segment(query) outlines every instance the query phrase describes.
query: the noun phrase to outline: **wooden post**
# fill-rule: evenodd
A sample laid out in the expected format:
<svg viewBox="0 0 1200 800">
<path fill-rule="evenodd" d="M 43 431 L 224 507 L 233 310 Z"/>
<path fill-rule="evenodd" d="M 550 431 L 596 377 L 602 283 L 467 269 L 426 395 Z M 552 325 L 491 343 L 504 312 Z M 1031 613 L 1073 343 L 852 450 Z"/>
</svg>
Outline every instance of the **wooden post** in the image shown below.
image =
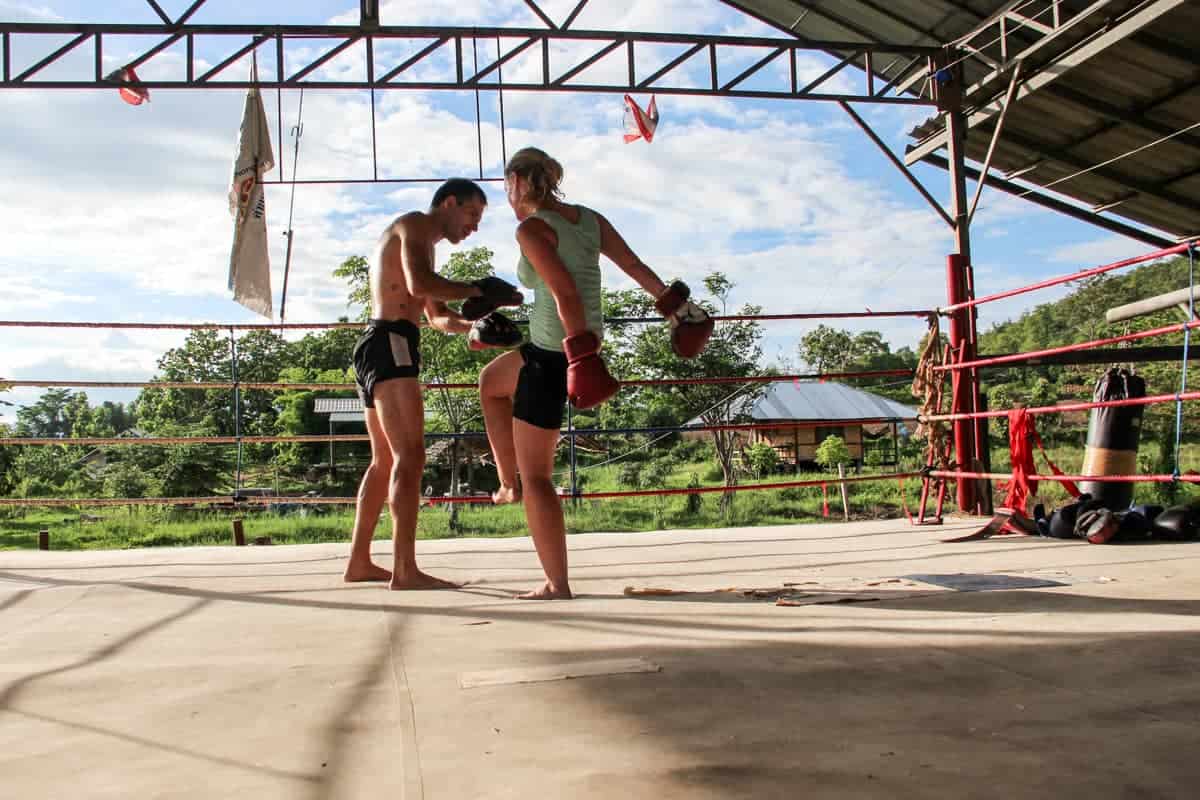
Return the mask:
<svg viewBox="0 0 1200 800">
<path fill-rule="evenodd" d="M 840 484 L 840 489 L 843 507 L 845 521 L 849 521 L 848 504 L 848 493 L 846 484 L 843 480 Z M 838 465 L 838 470 L 839 478 L 844 478 L 844 467 L 840 462 Z"/>
<path fill-rule="evenodd" d="M 240 518 L 235 518 L 232 522 L 234 544 L 237 546 L 245 546 L 246 542 L 244 533 L 243 520 Z"/>
<path fill-rule="evenodd" d="M 48 529 L 41 529 L 38 534 L 38 550 L 47 551 L 50 549 L 49 544 L 49 533 Z"/>
</svg>

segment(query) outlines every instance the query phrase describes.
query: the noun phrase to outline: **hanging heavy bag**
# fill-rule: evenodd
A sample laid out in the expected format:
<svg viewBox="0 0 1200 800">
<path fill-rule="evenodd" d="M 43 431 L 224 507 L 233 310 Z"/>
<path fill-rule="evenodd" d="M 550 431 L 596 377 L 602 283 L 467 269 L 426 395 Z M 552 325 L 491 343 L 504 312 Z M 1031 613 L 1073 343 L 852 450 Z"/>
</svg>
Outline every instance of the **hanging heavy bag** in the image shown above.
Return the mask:
<svg viewBox="0 0 1200 800">
<path fill-rule="evenodd" d="M 1092 408 L 1090 415 L 1085 456 L 1081 474 L 1094 476 L 1131 475 L 1136 473 L 1138 448 L 1144 406 L 1115 407 Z M 1127 370 L 1113 368 L 1104 373 L 1096 383 L 1093 397 L 1095 401 L 1109 401 L 1145 397 L 1145 381 Z M 1133 484 L 1129 483 L 1084 481 L 1080 483 L 1080 490 L 1091 495 L 1113 511 L 1122 511 L 1130 506 L 1133 496 Z"/>
</svg>

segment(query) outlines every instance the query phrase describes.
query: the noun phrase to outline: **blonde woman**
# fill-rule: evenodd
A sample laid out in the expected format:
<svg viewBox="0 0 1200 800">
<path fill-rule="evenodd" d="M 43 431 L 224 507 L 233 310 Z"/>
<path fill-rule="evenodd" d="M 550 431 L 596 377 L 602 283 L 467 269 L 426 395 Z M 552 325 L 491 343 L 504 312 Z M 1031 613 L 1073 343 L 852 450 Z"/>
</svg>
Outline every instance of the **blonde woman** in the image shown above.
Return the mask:
<svg viewBox="0 0 1200 800">
<path fill-rule="evenodd" d="M 568 599 L 573 596 L 569 585 L 564 517 L 552 475 L 566 400 L 583 410 L 601 404 L 619 389 L 600 356 L 603 329 L 599 256 L 603 254 L 655 298 L 657 308 L 672 325 L 672 343 L 677 354 L 690 358 L 702 351 L 714 325 L 703 309 L 689 301 L 690 290 L 680 281 L 667 286 L 630 248 L 605 216 L 584 206 L 566 203 L 559 189 L 564 174 L 561 164 L 538 148 L 525 148 L 513 155 L 505 169 L 505 192 L 518 221 L 516 237 L 521 253 L 517 274 L 521 284 L 535 291 L 527 344 L 492 361 L 480 374 L 480 391 L 486 426 L 502 487 L 492 496 L 496 504 L 524 502 L 528 527 L 547 579 L 543 587 L 520 596 L 525 599 Z"/>
</svg>

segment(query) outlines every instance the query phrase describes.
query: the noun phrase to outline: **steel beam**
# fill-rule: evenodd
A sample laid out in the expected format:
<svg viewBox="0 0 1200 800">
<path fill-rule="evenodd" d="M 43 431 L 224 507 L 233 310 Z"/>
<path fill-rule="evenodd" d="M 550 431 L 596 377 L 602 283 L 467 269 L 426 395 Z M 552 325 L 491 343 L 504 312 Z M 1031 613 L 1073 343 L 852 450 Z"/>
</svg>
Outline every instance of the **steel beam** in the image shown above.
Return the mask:
<svg viewBox="0 0 1200 800">
<path fill-rule="evenodd" d="M 742 82 L 769 69 L 770 62 L 785 54 L 792 60 L 798 51 L 879 53 L 892 55 L 893 62 L 926 56 L 935 49 L 916 45 L 869 44 L 778 38 L 639 32 L 554 29 L 431 27 L 186 25 L 114 24 L 0 23 L 8 55 L 13 39 L 75 35 L 73 40 L 15 76 L 10 68 L 0 81 L 0 88 L 76 89 L 113 87 L 93 73 L 73 79 L 29 80 L 35 73 L 58 60 L 73 47 L 93 37 L 100 49 L 106 36 L 159 36 L 164 37 L 133 60 L 139 65 L 180 39 L 187 41 L 187 77 L 141 82 L 148 89 L 195 88 L 244 88 L 254 84 L 261 88 L 389 89 L 501 89 L 620 93 L 646 88 L 662 94 L 865 102 L 904 105 L 929 105 L 933 102 L 912 97 L 882 97 L 873 95 L 871 79 L 862 81 L 861 94 L 820 92 L 788 86 L 747 90 L 735 88 Z M 276 69 L 274 77 L 262 76 L 257 80 L 223 80 L 225 70 L 260 45 L 273 49 L 280 62 L 286 45 L 293 40 L 316 38 L 330 45 L 320 56 L 309 55 L 286 76 Z M 362 40 L 369 62 L 365 80 L 323 80 L 316 76 L 320 67 Z M 445 45 L 453 45 L 454 73 L 441 80 L 403 81 L 398 76 Z M 629 61 L 629 81 L 590 83 L 578 79 L 583 70 L 624 45 Z M 541 45 L 543 66 L 541 80 L 520 83 L 502 78 L 498 68 L 534 45 Z M 479 39 L 516 42 L 492 64 L 476 70 L 466 71 L 462 56 L 464 45 Z M 717 49 L 731 56 L 769 47 L 770 54 L 722 85 L 718 80 Z M 225 58 L 206 56 L 217 64 L 197 77 L 195 38 L 226 37 L 240 46 Z M 377 63 L 380 42 L 410 41 L 422 46 L 418 53 L 392 69 Z M 592 55 L 574 57 L 571 63 L 550 65 L 549 56 L 552 45 L 563 42 L 595 42 L 600 48 Z M 709 88 L 699 89 L 680 69 L 681 64 L 706 47 L 709 51 Z M 682 45 L 684 54 L 664 65 L 642 66 L 650 58 L 637 53 L 639 45 Z M 584 7 L 582 2 L 575 7 L 572 17 Z"/>
<path fill-rule="evenodd" d="M 950 228 L 955 228 L 955 221 L 916 177 L 891 150 L 865 121 L 847 103 L 841 102 L 841 107 L 906 178 Z"/>
<path fill-rule="evenodd" d="M 1028 76 L 1017 93 L 1016 102 L 1049 85 L 1078 65 L 1083 63 L 1189 1 L 1185 0 L 1156 0 L 1117 23 L 1103 29 L 1090 39 L 1071 49 L 1059 58 Z M 911 165 L 947 144 L 947 132 L 943 129 L 914 146 L 906 153 L 906 162 Z M 968 130 L 985 122 L 1001 110 L 1002 104 L 998 96 L 970 114 L 967 121 Z M 995 73 L 965 91 L 967 96 L 979 92 Z M 1082 12 L 1077 19 L 1086 16 Z"/>
<path fill-rule="evenodd" d="M 1108 219 L 1091 213 L 1087 210 L 1042 193 L 1031 190 L 994 175 L 990 175 L 985 179 L 988 186 L 1073 218 L 1160 249 L 1172 246 L 1177 243 L 1175 239 L 1163 237 L 1115 220 Z M 932 154 L 922 159 L 924 163 L 944 169 L 948 169 L 949 161 L 939 154 Z M 978 180 L 982 177 L 980 171 L 967 165 L 964 169 L 967 176 L 974 180 Z"/>
<path fill-rule="evenodd" d="M 1052 159 L 1067 153 L 1084 144 L 1119 128 L 1124 124 L 1128 124 L 1143 127 L 1157 124 L 1146 118 L 1161 106 L 1174 101 L 1200 88 L 1200 82 L 1192 82 L 1173 88 L 1169 91 L 1154 98 L 1131 108 L 1124 109 L 1118 118 L 1106 113 L 1112 109 L 1106 108 L 1097 109 L 1089 103 L 1088 110 L 1099 111 L 1106 120 L 1086 133 L 1062 145 L 1046 151 L 1046 155 Z M 1168 134 L 1169 130 L 1161 132 L 1156 129 L 1152 131 L 1160 136 Z M 1162 128 L 1169 129 L 1169 126 L 1163 125 Z"/>
</svg>

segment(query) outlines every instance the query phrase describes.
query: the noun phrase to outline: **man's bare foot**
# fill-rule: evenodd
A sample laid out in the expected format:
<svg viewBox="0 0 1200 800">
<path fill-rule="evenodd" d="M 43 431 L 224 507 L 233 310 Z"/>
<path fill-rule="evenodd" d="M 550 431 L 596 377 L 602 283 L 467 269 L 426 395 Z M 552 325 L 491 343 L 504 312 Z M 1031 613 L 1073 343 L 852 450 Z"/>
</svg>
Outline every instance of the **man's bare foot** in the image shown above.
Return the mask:
<svg viewBox="0 0 1200 800">
<path fill-rule="evenodd" d="M 501 486 L 498 490 L 492 493 L 492 502 L 496 505 L 512 504 L 521 502 L 522 496 L 519 487 Z"/>
<path fill-rule="evenodd" d="M 343 577 L 344 582 L 389 581 L 392 576 L 391 572 L 368 561 L 363 564 L 349 563 L 345 569 Z"/>
<path fill-rule="evenodd" d="M 572 599 L 573 595 L 569 587 L 570 586 L 556 587 L 548 581 L 544 586 L 539 589 L 518 595 L 518 599 L 537 600 Z"/>
<path fill-rule="evenodd" d="M 434 577 L 418 570 L 414 573 L 394 574 L 388 587 L 393 590 L 422 590 L 455 589 L 460 588 L 460 584 Z"/>
</svg>

